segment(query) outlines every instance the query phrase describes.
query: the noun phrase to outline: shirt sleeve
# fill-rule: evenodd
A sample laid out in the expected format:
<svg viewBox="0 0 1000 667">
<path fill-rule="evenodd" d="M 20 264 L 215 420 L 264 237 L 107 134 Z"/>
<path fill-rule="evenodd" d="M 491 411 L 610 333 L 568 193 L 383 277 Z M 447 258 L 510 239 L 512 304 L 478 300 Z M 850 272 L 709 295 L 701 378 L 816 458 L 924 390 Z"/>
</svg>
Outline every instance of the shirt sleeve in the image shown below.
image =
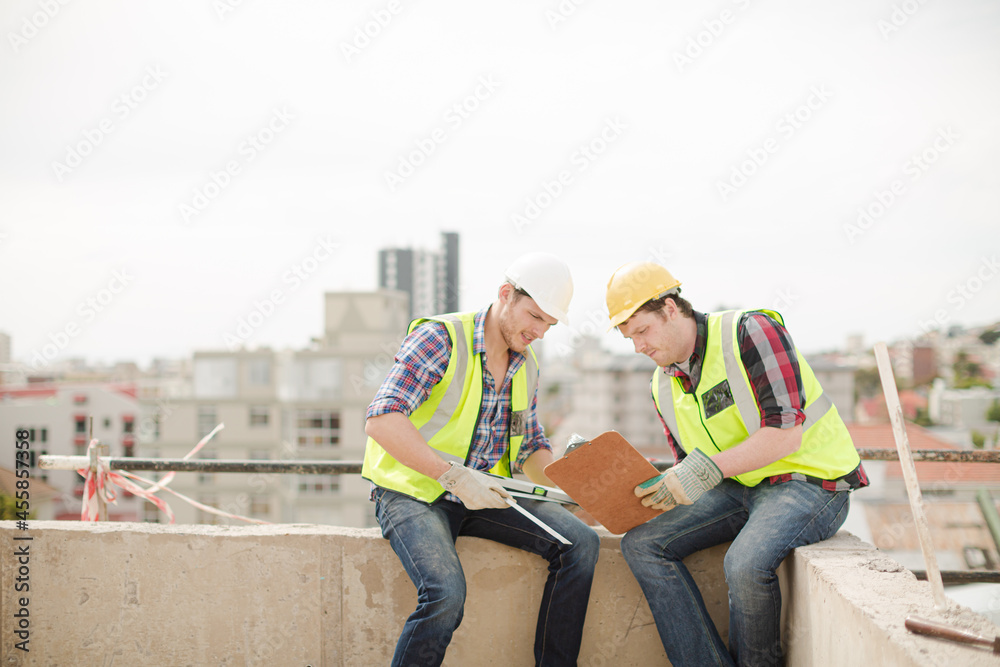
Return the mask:
<svg viewBox="0 0 1000 667">
<path fill-rule="evenodd" d="M 522 470 L 524 462 L 534 453 L 539 450 L 544 449 L 551 451 L 551 445 L 545 434 L 542 426 L 537 419 L 537 388 L 525 423 L 525 435 L 517 459 L 514 463 L 514 471 L 518 472 Z"/>
<path fill-rule="evenodd" d="M 761 416 L 761 427 L 791 428 L 804 422 L 805 394 L 795 348 L 790 336 L 785 328 L 770 316 L 759 311 L 745 314 L 739 323 L 737 335 L 743 363 L 749 377 Z"/>
<path fill-rule="evenodd" d="M 404 339 L 394 359 L 394 363 L 367 410 L 366 418 L 394 412 L 410 415 L 426 400 L 434 386 L 441 380 L 447 368 L 451 353 L 451 341 L 445 324 L 430 320 L 420 325 Z"/>
</svg>

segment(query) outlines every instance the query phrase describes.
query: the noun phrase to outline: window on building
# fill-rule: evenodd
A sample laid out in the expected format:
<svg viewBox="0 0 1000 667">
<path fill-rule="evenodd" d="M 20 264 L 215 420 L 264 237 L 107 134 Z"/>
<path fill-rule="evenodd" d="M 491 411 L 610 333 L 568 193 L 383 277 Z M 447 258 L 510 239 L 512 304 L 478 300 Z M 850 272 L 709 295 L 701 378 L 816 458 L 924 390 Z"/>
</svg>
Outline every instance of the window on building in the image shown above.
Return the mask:
<svg viewBox="0 0 1000 667">
<path fill-rule="evenodd" d="M 202 438 L 213 430 L 218 424 L 217 415 L 215 406 L 203 406 L 198 406 L 197 424 L 198 434 L 198 438 Z"/>
<path fill-rule="evenodd" d="M 103 427 L 106 429 L 110 429 L 112 426 L 112 421 L 110 417 L 105 417 L 103 420 Z"/>
<path fill-rule="evenodd" d="M 131 415 L 123 415 L 123 433 L 130 434 L 134 433 L 134 417 Z"/>
<path fill-rule="evenodd" d="M 270 385 L 271 381 L 271 361 L 268 359 L 253 359 L 248 362 L 248 380 L 251 385 L 262 386 Z"/>
<path fill-rule="evenodd" d="M 250 416 L 249 425 L 252 427 L 268 427 L 270 411 L 267 406 L 250 406 Z"/>
<path fill-rule="evenodd" d="M 47 428 L 41 428 L 39 432 L 40 434 L 40 443 L 46 443 L 47 441 Z"/>
<path fill-rule="evenodd" d="M 297 422 L 298 431 L 297 440 L 300 447 L 327 447 L 340 446 L 340 417 L 339 412 L 313 409 L 314 410 L 299 410 Z"/>
<path fill-rule="evenodd" d="M 196 398 L 204 399 L 231 398 L 237 396 L 237 360 L 233 357 L 196 357 L 194 361 L 193 380 L 194 394 Z"/>
<path fill-rule="evenodd" d="M 270 497 L 266 494 L 251 494 L 250 511 L 251 516 L 259 518 L 268 516 L 270 513 Z"/>
<path fill-rule="evenodd" d="M 300 475 L 298 478 L 298 485 L 300 493 L 307 494 L 317 494 L 332 493 L 338 491 L 340 487 L 340 480 L 338 475 Z"/>
</svg>

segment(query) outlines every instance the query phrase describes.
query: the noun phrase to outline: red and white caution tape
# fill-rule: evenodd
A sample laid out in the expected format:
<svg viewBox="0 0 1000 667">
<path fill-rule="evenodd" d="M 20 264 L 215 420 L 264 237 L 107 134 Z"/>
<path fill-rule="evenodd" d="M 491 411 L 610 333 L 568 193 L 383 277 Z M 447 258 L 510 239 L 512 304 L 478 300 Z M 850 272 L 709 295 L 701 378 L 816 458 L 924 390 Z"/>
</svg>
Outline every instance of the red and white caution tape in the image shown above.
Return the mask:
<svg viewBox="0 0 1000 667">
<path fill-rule="evenodd" d="M 155 482 L 126 471 L 111 471 L 105 460 L 97 456 L 97 473 L 90 467 L 82 468 L 77 471 L 85 480 L 84 495 L 80 521 L 90 521 L 94 522 L 99 520 L 99 497 L 106 503 L 117 504 L 117 493 L 113 487 L 118 487 L 152 503 L 169 517 L 169 524 L 175 523 L 175 516 L 167 503 L 155 495 L 157 491 L 164 490 L 189 503 L 200 510 L 224 517 L 259 524 L 269 524 L 269 522 L 226 512 L 204 504 L 167 487 L 176 474 L 176 470 L 169 472 L 163 479 Z M 206 445 L 216 433 L 224 428 L 224 424 L 219 424 L 196 445 L 183 459 L 188 460 Z M 87 451 L 98 446 L 98 442 L 95 438 L 90 443 Z M 151 485 L 145 488 L 139 486 L 131 480 Z"/>
</svg>

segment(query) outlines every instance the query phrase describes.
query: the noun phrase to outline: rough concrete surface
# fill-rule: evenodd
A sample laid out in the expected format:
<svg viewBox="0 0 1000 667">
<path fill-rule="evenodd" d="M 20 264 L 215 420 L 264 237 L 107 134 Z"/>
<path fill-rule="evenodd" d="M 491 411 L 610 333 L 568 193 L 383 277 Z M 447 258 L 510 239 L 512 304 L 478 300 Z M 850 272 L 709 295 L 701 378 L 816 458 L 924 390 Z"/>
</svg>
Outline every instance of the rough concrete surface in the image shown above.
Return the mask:
<svg viewBox="0 0 1000 667">
<path fill-rule="evenodd" d="M 376 530 L 294 525 L 241 527 L 161 526 L 156 524 L 35 522 L 26 534 L 15 530 L 12 522 L 0 522 L 3 621 L 0 636 L 0 664 L 61 666 L 100 665 L 276 665 L 347 666 L 388 664 L 400 630 L 416 602 L 415 590 L 389 546 Z M 540 557 L 484 540 L 461 537 L 457 543 L 469 585 L 465 617 L 448 650 L 445 665 L 531 665 L 535 623 L 547 566 Z M 666 660 L 645 601 L 618 550 L 618 538 L 605 533 L 588 616 L 580 665 L 662 663 Z M 16 650 L 15 620 L 8 611 L 17 609 L 15 543 L 14 537 L 30 536 L 30 652 Z M 692 571 L 707 591 L 721 623 L 726 618 L 720 551 L 692 557 Z"/>
<path fill-rule="evenodd" d="M 1000 632 L 990 621 L 968 609 L 951 602 L 946 610 L 935 609 L 929 582 L 916 580 L 913 574 L 871 546 L 848 533 L 842 532 L 830 540 L 796 550 L 785 562 L 790 592 L 786 597 L 788 619 L 784 635 L 788 665 L 840 665 L 851 664 L 960 666 L 999 665 L 1000 659 L 988 650 L 910 633 L 903 625 L 907 615 L 917 616 L 992 638 Z"/>
<path fill-rule="evenodd" d="M 13 522 L 0 522 L 0 665 L 86 666 L 91 665 L 273 665 L 351 667 L 387 664 L 404 621 L 416 604 L 415 589 L 379 531 L 308 525 L 228 527 L 32 521 L 28 532 L 15 530 Z M 956 605 L 935 614 L 928 586 L 866 544 L 844 532 L 829 541 L 797 550 L 782 568 L 789 664 L 1000 665 L 987 651 L 912 635 L 902 627 L 906 614 L 922 615 L 992 637 L 998 630 L 988 621 Z M 469 584 L 465 618 L 446 654 L 446 666 L 530 665 L 537 612 L 547 567 L 540 557 L 484 540 L 461 537 L 457 544 Z M 601 553 L 589 607 L 580 664 L 585 667 L 668 664 L 646 603 L 619 550 L 619 538 L 603 531 Z M 727 590 L 721 571 L 726 544 L 696 554 L 686 561 L 721 632 L 727 631 Z M 14 591 L 21 573 L 14 550 L 29 544 L 29 592 Z M 19 608 L 29 612 L 30 653 L 15 649 Z"/>
</svg>

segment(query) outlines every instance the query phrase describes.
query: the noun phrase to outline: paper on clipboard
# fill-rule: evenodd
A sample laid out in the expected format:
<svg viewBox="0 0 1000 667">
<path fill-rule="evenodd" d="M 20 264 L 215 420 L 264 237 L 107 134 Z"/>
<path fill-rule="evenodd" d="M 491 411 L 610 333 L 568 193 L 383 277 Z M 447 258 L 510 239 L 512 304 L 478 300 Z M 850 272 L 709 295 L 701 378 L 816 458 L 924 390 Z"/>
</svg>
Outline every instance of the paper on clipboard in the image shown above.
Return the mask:
<svg viewBox="0 0 1000 667">
<path fill-rule="evenodd" d="M 620 534 L 657 516 L 663 512 L 645 507 L 634 493 L 635 486 L 659 474 L 658 470 L 622 436 L 614 431 L 608 431 L 570 450 L 561 458 L 545 467 L 545 474 L 599 522 L 612 533 Z"/>
</svg>

